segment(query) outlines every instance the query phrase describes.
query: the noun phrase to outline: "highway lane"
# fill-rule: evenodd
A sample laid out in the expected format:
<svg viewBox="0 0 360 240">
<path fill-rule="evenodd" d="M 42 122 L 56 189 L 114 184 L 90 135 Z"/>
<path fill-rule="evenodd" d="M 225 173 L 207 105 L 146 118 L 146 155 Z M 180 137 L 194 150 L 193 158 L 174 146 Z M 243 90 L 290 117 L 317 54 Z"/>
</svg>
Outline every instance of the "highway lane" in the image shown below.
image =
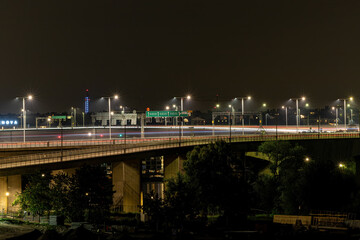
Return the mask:
<svg viewBox="0 0 360 240">
<path fill-rule="evenodd" d="M 26 142 L 47 141 L 53 141 L 86 140 L 102 140 L 109 139 L 109 129 L 106 127 L 81 127 L 73 128 L 65 127 L 63 128 L 44 128 L 38 129 L 32 128 L 26 129 Z M 186 125 L 181 130 L 179 126 L 144 126 L 144 138 L 178 138 L 183 130 L 183 137 L 206 136 L 230 136 L 230 125 L 211 126 L 207 125 L 201 126 L 190 126 Z M 282 126 L 264 126 L 263 128 L 259 128 L 259 126 L 246 126 L 243 130 L 242 126 L 237 125 L 235 126 L 231 126 L 231 135 L 234 136 L 242 135 L 244 130 L 245 135 L 254 134 L 276 134 L 274 133 L 283 134 L 313 131 L 318 129 L 318 126 L 302 127 L 297 131 L 296 127 L 292 126 L 288 127 Z M 112 126 L 112 139 L 116 140 L 127 139 L 137 139 L 142 138 L 141 130 L 141 126 L 125 126 L 127 127 Z M 23 129 L 5 129 L 0 131 L 0 143 L 10 143 L 23 142 Z M 331 127 L 322 128 L 322 131 L 330 132 L 335 131 L 335 128 Z"/>
</svg>

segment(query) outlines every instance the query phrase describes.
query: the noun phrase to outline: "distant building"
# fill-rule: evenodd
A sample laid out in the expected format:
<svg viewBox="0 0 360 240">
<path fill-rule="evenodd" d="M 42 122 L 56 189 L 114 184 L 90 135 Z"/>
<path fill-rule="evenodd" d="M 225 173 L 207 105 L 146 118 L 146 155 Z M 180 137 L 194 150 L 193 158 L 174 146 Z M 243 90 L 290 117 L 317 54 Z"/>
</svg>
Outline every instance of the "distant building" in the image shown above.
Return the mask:
<svg viewBox="0 0 360 240">
<path fill-rule="evenodd" d="M 206 124 L 206 120 L 204 118 L 198 117 L 194 117 L 196 118 L 192 118 L 191 121 L 191 125 L 204 125 Z"/>
<path fill-rule="evenodd" d="M 85 114 L 89 113 L 89 107 L 90 101 L 88 89 L 86 89 L 85 104 L 84 108 L 85 110 Z"/>
<path fill-rule="evenodd" d="M 111 117 L 111 121 L 112 121 L 111 125 L 115 126 L 118 125 L 122 125 L 122 126 L 130 124 L 131 125 L 136 125 L 137 123 L 137 114 L 135 110 L 133 113 L 124 113 L 118 114 L 120 113 L 114 113 Z M 108 126 L 109 124 L 109 113 L 105 112 L 101 112 L 91 115 L 92 123 L 97 126 L 99 125 L 104 126 Z"/>
</svg>

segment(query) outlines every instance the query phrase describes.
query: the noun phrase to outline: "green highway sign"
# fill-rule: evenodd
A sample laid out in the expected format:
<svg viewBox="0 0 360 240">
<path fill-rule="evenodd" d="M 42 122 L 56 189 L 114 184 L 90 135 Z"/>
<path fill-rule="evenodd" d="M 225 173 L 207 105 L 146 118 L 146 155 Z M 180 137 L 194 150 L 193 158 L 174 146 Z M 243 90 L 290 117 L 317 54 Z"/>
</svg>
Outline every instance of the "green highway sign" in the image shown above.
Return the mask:
<svg viewBox="0 0 360 240">
<path fill-rule="evenodd" d="M 190 114 L 186 111 L 146 111 L 146 117 L 188 117 L 189 115 Z"/>
<path fill-rule="evenodd" d="M 51 116 L 52 119 L 66 119 L 66 116 Z"/>
</svg>

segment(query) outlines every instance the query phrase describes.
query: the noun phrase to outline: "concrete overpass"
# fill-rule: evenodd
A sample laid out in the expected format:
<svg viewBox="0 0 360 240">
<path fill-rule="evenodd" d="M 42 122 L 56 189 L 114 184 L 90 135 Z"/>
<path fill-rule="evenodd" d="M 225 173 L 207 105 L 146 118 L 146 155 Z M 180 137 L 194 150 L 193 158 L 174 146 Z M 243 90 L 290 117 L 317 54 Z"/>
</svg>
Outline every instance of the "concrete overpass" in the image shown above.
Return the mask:
<svg viewBox="0 0 360 240">
<path fill-rule="evenodd" d="M 112 176 L 115 193 L 114 202 L 120 204 L 124 211 L 135 211 L 141 203 L 141 174 L 142 160 L 160 155 L 163 159 L 164 171 L 164 178 L 170 178 L 182 169 L 182 163 L 185 158 L 186 153 L 194 147 L 208 144 L 219 140 L 223 140 L 231 144 L 233 150 L 245 157 L 247 152 L 256 152 L 259 145 L 265 141 L 284 140 L 293 141 L 305 147 L 312 158 L 324 158 L 335 161 L 354 158 L 357 162 L 360 158 L 360 138 L 358 133 L 330 133 L 328 134 L 293 134 L 271 135 L 248 135 L 231 137 L 227 136 L 211 136 L 197 137 L 171 138 L 134 139 L 130 141 L 119 140 L 68 142 L 62 145 L 50 145 L 46 142 L 35 142 L 16 145 L 0 144 L 0 210 L 8 211 L 15 210 L 10 206 L 17 192 L 21 192 L 21 175 L 38 171 L 60 170 L 71 173 L 78 167 L 84 164 L 107 163 L 112 165 Z"/>
</svg>

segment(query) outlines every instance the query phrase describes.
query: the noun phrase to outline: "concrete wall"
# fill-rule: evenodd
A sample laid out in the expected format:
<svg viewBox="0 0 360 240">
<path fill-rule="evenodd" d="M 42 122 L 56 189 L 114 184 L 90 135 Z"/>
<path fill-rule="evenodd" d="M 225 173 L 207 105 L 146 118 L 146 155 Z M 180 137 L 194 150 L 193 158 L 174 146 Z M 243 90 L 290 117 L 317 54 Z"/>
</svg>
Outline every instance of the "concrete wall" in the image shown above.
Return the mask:
<svg viewBox="0 0 360 240">
<path fill-rule="evenodd" d="M 19 206 L 12 206 L 12 204 L 16 198 L 17 193 L 21 193 L 22 190 L 21 185 L 21 175 L 15 175 L 11 176 L 8 176 L 0 177 L 0 211 L 1 213 L 14 212 L 19 210 Z"/>
<path fill-rule="evenodd" d="M 8 203 L 7 208 L 8 206 L 8 212 L 12 212 L 20 210 L 18 206 L 12 206 L 12 204 L 16 198 L 16 194 L 19 193 L 21 193 L 22 189 L 21 182 L 21 175 L 15 175 L 11 176 L 8 176 L 8 181 L 7 186 L 9 194 L 8 199 Z"/>
<path fill-rule="evenodd" d="M 177 173 L 179 172 L 183 173 L 184 171 L 183 165 L 184 165 L 185 156 L 181 155 L 170 155 L 168 156 L 164 156 L 164 178 L 165 180 L 168 179 L 175 177 L 176 177 Z"/>
<path fill-rule="evenodd" d="M 141 203 L 141 161 L 136 159 L 132 160 L 126 160 L 119 162 L 113 163 L 112 175 L 113 183 L 113 188 L 115 192 L 113 198 L 114 207 L 120 207 L 122 211 L 127 212 L 139 212 L 140 208 L 139 207 Z"/>
</svg>

